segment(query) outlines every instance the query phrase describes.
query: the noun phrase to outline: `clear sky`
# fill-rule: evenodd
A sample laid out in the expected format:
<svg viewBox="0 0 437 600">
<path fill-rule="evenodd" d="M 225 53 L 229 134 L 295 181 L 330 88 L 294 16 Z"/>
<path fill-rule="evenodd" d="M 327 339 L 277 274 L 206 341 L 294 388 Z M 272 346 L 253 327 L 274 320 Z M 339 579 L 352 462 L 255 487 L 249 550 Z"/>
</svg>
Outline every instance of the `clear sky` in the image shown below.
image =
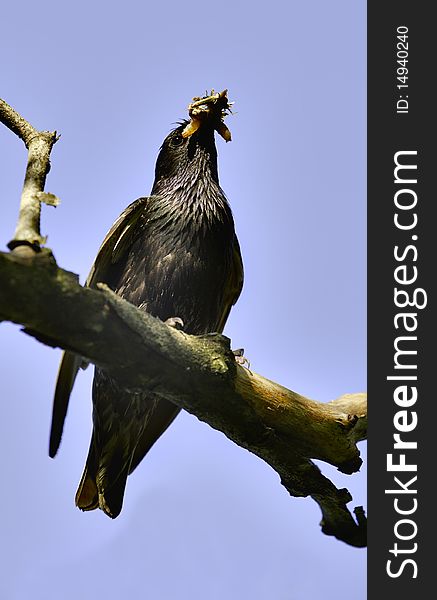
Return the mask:
<svg viewBox="0 0 437 600">
<path fill-rule="evenodd" d="M 366 390 L 365 272 L 366 122 L 366 3 L 361 0 L 326 0 L 204 3 L 158 2 L 26 2 L 18 0 L 2 6 L 0 94 L 39 129 L 57 129 L 62 135 L 52 154 L 52 169 L 45 188 L 62 199 L 59 208 L 43 207 L 42 228 L 60 266 L 79 274 L 83 283 L 101 240 L 119 213 L 134 199 L 150 192 L 158 148 L 175 121 L 186 116 L 188 101 L 207 90 L 228 88 L 236 113 L 227 120 L 234 141 L 217 140 L 220 180 L 233 209 L 245 265 L 245 289 L 225 328 L 234 348 L 244 347 L 254 371 L 315 399 L 325 402 L 342 394 Z M 366 553 L 320 533 L 320 509 L 311 499 L 290 498 L 269 466 L 190 415 L 182 413 L 128 481 L 123 512 L 114 522 L 98 511 L 84 514 L 74 507 L 74 496 L 88 448 L 91 425 L 91 368 L 81 374 L 75 388 L 60 453 L 54 461 L 47 454 L 51 404 L 60 351 L 45 347 L 8 324 L 0 325 L 1 452 L 0 537 L 0 598 L 6 600 L 56 600 L 142 598 L 154 600 L 337 600 L 366 598 Z M 26 157 L 23 143 L 2 126 L 0 130 L 0 246 L 3 251 L 14 232 Z M 339 487 L 348 487 L 355 499 L 350 506 L 366 504 L 365 469 L 350 478 L 320 465 Z"/>
</svg>

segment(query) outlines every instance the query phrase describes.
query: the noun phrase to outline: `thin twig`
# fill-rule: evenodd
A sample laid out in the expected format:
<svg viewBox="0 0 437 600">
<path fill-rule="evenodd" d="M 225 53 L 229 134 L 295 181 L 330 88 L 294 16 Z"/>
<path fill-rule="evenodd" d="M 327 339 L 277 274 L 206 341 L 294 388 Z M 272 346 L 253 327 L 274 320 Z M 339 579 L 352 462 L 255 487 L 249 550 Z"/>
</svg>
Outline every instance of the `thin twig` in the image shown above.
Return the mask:
<svg viewBox="0 0 437 600">
<path fill-rule="evenodd" d="M 14 237 L 7 246 L 12 250 L 19 246 L 30 246 L 33 250 L 38 251 L 45 240 L 40 233 L 40 224 L 41 202 L 45 200 L 44 189 L 46 177 L 50 169 L 50 153 L 58 138 L 56 132 L 38 131 L 16 111 L 0 98 L 0 121 L 14 133 L 23 140 L 28 150 L 28 158 L 24 183 L 21 197 L 19 215 Z"/>
</svg>

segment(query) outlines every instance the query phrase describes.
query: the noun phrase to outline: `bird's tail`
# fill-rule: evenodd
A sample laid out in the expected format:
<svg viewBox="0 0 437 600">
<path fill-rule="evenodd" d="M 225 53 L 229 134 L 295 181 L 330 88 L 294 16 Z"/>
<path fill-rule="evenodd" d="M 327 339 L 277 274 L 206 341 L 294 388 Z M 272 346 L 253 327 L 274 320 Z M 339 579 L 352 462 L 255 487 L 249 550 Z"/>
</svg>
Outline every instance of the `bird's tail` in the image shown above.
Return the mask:
<svg viewBox="0 0 437 600">
<path fill-rule="evenodd" d="M 112 518 L 116 518 L 121 512 L 127 477 L 136 467 L 155 442 L 174 419 L 180 409 L 172 403 L 157 399 L 151 392 L 146 393 L 123 389 L 117 382 L 100 369 L 96 368 L 93 386 L 93 423 L 94 427 L 85 468 L 76 495 L 76 505 L 82 510 L 87 511 L 99 508 Z"/>
<path fill-rule="evenodd" d="M 133 452 L 126 456 L 119 445 L 99 453 L 93 433 L 86 465 L 75 498 L 76 506 L 82 510 L 87 511 L 99 508 L 108 516 L 114 519 L 120 514 L 122 508 L 125 488 L 132 458 Z"/>
</svg>

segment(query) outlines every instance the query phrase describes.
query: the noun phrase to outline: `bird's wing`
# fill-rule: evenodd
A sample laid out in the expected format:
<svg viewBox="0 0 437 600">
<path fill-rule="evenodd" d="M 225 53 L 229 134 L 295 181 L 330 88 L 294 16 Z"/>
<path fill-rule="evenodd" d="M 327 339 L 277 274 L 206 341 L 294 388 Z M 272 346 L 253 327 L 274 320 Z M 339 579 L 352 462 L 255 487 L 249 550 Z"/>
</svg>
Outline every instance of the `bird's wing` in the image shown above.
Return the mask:
<svg viewBox="0 0 437 600">
<path fill-rule="evenodd" d="M 52 410 L 52 419 L 49 446 L 49 456 L 53 459 L 58 450 L 62 435 L 64 423 L 67 411 L 69 398 L 79 369 L 82 361 L 81 357 L 70 352 L 64 352 L 61 361 L 59 368 Z"/>
<path fill-rule="evenodd" d="M 230 278 L 225 289 L 225 295 L 223 301 L 223 314 L 217 329 L 218 332 L 222 332 L 232 307 L 237 301 L 242 291 L 244 276 L 244 272 L 243 265 L 239 243 L 235 234 L 234 239 L 234 248 L 232 260 L 232 266 Z"/>
<path fill-rule="evenodd" d="M 160 399 L 156 404 L 150 416 L 146 426 L 140 437 L 133 456 L 129 471 L 129 475 L 136 468 L 153 445 L 173 421 L 181 409 L 174 404 L 164 399 Z"/>
<path fill-rule="evenodd" d="M 114 279 L 114 271 L 118 271 L 120 264 L 126 259 L 128 250 L 133 241 L 132 237 L 135 230 L 134 226 L 143 212 L 150 198 L 144 197 L 133 202 L 125 209 L 115 222 L 102 243 L 85 284 L 89 287 L 93 287 L 100 282 L 106 283 L 111 287 L 117 283 Z M 79 368 L 85 367 L 87 363 L 79 356 L 67 351 L 63 353 L 58 374 L 53 403 L 49 450 L 49 456 L 53 458 L 58 451 L 61 439 L 70 396 Z"/>
<path fill-rule="evenodd" d="M 97 283 L 102 282 L 107 283 L 110 287 L 118 282 L 111 281 L 111 272 L 114 264 L 120 264 L 121 259 L 126 259 L 127 255 L 127 251 L 132 244 L 134 232 L 139 230 L 134 227 L 147 205 L 150 197 L 142 197 L 130 204 L 121 214 L 114 223 L 100 246 L 97 256 L 92 266 L 85 285 L 89 287 L 94 287 Z"/>
<path fill-rule="evenodd" d="M 241 252 L 237 236 L 234 234 L 234 242 L 233 265 L 233 274 L 234 272 L 233 281 L 233 295 L 232 306 L 236 303 L 241 293 L 243 287 L 244 277 L 244 271 L 242 259 Z"/>
</svg>

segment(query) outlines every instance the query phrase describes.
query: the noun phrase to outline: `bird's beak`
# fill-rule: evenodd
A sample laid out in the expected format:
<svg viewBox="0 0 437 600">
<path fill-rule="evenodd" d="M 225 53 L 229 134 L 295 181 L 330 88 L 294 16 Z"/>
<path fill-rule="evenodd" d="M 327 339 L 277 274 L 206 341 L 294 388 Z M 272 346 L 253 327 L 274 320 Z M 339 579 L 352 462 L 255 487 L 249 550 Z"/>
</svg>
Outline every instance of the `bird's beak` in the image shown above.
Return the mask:
<svg viewBox="0 0 437 600">
<path fill-rule="evenodd" d="M 230 131 L 223 121 L 226 116 L 231 112 L 231 108 L 232 103 L 229 103 L 227 96 L 227 89 L 217 94 L 212 90 L 210 95 L 201 98 L 197 97 L 193 98 L 193 102 L 188 107 L 190 121 L 182 132 L 182 137 L 186 138 L 192 135 L 202 126 L 207 122 L 213 127 L 226 142 L 231 141 L 231 135 Z"/>
</svg>

